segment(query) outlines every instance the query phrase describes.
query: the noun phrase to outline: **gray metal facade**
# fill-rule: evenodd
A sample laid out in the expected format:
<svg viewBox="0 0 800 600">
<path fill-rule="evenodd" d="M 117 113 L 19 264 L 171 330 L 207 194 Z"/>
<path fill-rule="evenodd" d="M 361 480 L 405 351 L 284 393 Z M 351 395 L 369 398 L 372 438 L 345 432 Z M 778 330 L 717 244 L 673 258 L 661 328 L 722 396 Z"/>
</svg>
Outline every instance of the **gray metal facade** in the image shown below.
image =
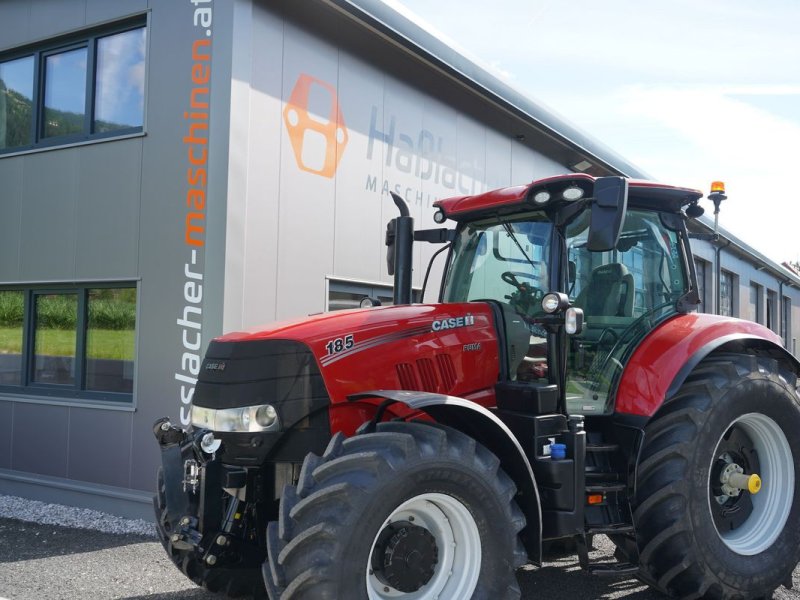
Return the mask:
<svg viewBox="0 0 800 600">
<path fill-rule="evenodd" d="M 645 175 L 612 152 L 507 87 L 383 5 L 373 1 L 267 1 L 7 0 L 0 5 L 0 52 L 136 14 L 147 15 L 146 110 L 142 134 L 0 156 L 0 285 L 85 282 L 135 282 L 138 292 L 136 367 L 133 404 L 124 405 L 0 394 L 0 491 L 100 508 L 131 515 L 147 515 L 158 457 L 150 426 L 158 416 L 185 419 L 198 357 L 213 336 L 228 331 L 324 310 L 330 279 L 389 283 L 384 264 L 383 230 L 395 211 L 387 192 L 396 191 L 410 200 L 419 226 L 432 225 L 430 203 L 437 198 L 483 191 L 566 171 L 586 159 L 593 174 Z M 792 339 L 800 329 L 800 281 L 736 240 L 722 251 L 723 268 L 738 274 L 739 298 L 747 301 L 751 280 L 792 300 Z M 321 116 L 340 110 L 344 131 L 306 128 L 302 109 Z M 191 117 L 193 90 L 208 87 L 208 117 Z M 419 286 L 431 248 L 416 255 L 415 286 Z M 712 243 L 695 243 L 699 258 L 715 259 Z M 205 179 L 197 185 L 197 164 L 192 161 L 205 149 Z M 709 292 L 717 284 L 712 271 L 705 284 Z M 740 301 L 738 316 L 751 317 Z"/>
</svg>

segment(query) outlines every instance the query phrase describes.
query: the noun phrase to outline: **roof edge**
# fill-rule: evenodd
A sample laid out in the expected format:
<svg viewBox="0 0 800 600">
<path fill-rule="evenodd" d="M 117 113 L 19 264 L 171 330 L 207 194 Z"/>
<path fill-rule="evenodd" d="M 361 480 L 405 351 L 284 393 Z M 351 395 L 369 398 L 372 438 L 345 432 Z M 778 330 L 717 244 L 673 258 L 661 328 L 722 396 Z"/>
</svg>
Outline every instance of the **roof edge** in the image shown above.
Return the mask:
<svg viewBox="0 0 800 600">
<path fill-rule="evenodd" d="M 320 0 L 389 39 L 420 59 L 443 71 L 462 84 L 506 110 L 529 122 L 541 132 L 577 151 L 615 173 L 633 178 L 652 179 L 650 175 L 634 165 L 611 149 L 581 131 L 576 127 L 495 76 L 440 40 L 425 28 L 407 18 L 380 0 Z"/>
</svg>

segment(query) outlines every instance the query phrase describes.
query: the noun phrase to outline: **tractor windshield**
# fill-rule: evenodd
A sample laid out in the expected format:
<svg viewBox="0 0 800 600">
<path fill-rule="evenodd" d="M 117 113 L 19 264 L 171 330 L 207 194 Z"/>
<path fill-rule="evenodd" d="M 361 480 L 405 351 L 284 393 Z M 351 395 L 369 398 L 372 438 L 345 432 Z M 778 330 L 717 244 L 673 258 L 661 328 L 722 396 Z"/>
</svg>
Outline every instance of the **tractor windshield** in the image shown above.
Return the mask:
<svg viewBox="0 0 800 600">
<path fill-rule="evenodd" d="M 514 380 L 534 381 L 547 380 L 547 333 L 535 320 L 544 314 L 541 305 L 542 296 L 551 289 L 548 273 L 552 224 L 543 213 L 537 212 L 511 218 L 494 218 L 467 224 L 454 242 L 453 251 L 454 258 L 445 282 L 444 297 L 445 302 L 460 302 L 484 300 L 494 300 L 500 303 L 505 313 L 508 365 L 510 377 Z"/>
<path fill-rule="evenodd" d="M 639 341 L 661 321 L 677 312 L 676 302 L 688 289 L 687 271 L 677 232 L 669 228 L 658 212 L 629 208 L 619 241 L 613 250 L 606 252 L 590 252 L 586 246 L 589 224 L 589 212 L 585 212 L 569 225 L 566 232 L 570 277 L 568 291 L 572 304 L 583 309 L 585 318 L 583 333 L 569 339 L 566 399 L 570 414 L 602 414 L 614 411 L 610 391 L 614 389 L 630 353 Z"/>
</svg>

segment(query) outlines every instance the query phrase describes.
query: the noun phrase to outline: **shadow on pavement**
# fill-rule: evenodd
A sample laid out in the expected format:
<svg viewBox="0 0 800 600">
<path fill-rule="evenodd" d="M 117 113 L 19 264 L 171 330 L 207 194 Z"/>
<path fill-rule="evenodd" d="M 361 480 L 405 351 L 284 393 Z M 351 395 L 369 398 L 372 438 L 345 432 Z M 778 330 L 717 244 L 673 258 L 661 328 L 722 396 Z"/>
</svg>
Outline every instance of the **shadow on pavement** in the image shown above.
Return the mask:
<svg viewBox="0 0 800 600">
<path fill-rule="evenodd" d="M 146 542 L 153 542 L 154 538 L 146 536 L 109 534 L 87 529 L 76 529 L 55 525 L 45 525 L 20 521 L 14 519 L 0 518 L 0 563 L 10 563 L 101 550 Z"/>
<path fill-rule="evenodd" d="M 193 589 L 172 592 L 158 593 L 145 595 L 127 596 L 122 596 L 117 600 L 219 600 L 224 597 L 217 594 L 213 594 L 201 588 Z"/>
</svg>

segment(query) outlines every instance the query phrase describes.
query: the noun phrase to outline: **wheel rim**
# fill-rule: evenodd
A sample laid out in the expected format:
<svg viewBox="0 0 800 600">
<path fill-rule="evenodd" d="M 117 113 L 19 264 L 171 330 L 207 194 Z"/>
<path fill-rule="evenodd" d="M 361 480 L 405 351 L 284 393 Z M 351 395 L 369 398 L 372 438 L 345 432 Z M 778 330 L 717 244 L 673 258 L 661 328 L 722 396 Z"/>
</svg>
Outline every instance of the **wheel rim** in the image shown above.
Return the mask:
<svg viewBox="0 0 800 600">
<path fill-rule="evenodd" d="M 731 423 L 719 440 L 709 470 L 709 506 L 718 535 L 725 545 L 736 554 L 750 556 L 763 552 L 772 545 L 783 530 L 790 513 L 794 497 L 795 472 L 793 455 L 786 436 L 778 424 L 768 416 L 757 413 L 750 413 L 740 417 Z M 755 495 L 743 490 L 741 498 L 730 498 L 720 495 L 720 482 L 716 480 L 720 470 L 719 465 L 724 463 L 751 462 L 759 469 L 763 487 Z M 720 510 L 730 515 L 739 511 L 746 511 L 746 516 L 741 521 L 720 519 Z M 730 438 L 736 438 L 736 443 L 729 443 Z M 738 446 L 738 451 L 731 450 L 731 446 Z"/>
<path fill-rule="evenodd" d="M 477 525 L 469 510 L 458 500 L 448 495 L 436 493 L 426 493 L 410 499 L 399 506 L 388 517 L 373 541 L 366 569 L 366 581 L 369 600 L 387 600 L 401 598 L 405 600 L 458 600 L 471 597 L 478 580 L 481 562 L 481 549 L 480 536 Z M 373 568 L 374 564 L 381 562 L 381 551 L 385 546 L 386 530 L 393 523 L 410 523 L 416 528 L 423 528 L 427 533 L 415 537 L 422 539 L 432 536 L 436 549 L 435 565 L 431 560 L 432 573 L 423 585 L 414 591 L 404 592 L 389 585 L 385 574 Z"/>
</svg>

